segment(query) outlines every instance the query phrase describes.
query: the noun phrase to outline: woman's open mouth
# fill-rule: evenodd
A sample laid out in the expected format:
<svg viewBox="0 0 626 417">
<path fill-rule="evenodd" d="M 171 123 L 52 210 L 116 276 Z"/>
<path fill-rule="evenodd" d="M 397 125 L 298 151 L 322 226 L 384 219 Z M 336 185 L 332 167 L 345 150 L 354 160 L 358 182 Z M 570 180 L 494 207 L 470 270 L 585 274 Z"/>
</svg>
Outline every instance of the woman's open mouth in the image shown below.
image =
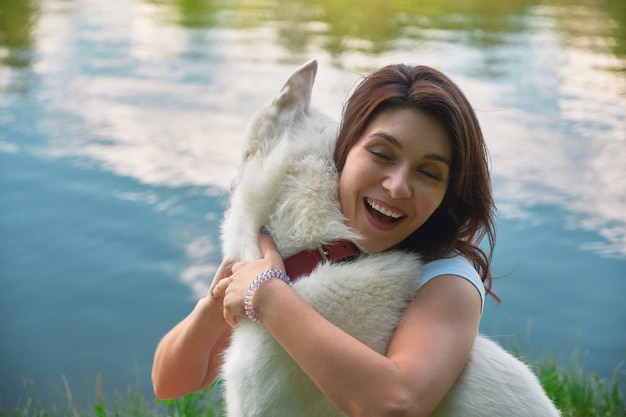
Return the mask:
<svg viewBox="0 0 626 417">
<path fill-rule="evenodd" d="M 383 207 L 375 202 L 368 198 L 364 198 L 365 202 L 366 210 L 370 217 L 377 222 L 386 225 L 393 225 L 401 221 L 405 216 L 404 214 L 393 211 Z"/>
</svg>

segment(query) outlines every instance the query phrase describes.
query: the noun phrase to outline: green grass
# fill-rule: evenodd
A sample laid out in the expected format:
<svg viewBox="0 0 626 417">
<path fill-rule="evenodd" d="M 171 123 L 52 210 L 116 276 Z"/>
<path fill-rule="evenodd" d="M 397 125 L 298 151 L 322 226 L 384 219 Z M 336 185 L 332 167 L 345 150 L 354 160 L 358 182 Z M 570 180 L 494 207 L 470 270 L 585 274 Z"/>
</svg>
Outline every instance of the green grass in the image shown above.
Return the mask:
<svg viewBox="0 0 626 417">
<path fill-rule="evenodd" d="M 626 417 L 626 407 L 623 394 L 620 388 L 620 372 L 623 380 L 623 370 L 619 368 L 615 370 L 612 379 L 608 381 L 601 379 L 596 373 L 586 374 L 579 365 L 565 369 L 559 367 L 555 359 L 541 360 L 535 363 L 535 370 L 544 388 L 557 407 L 563 411 L 563 417 Z"/>
<path fill-rule="evenodd" d="M 29 398 L 14 408 L 5 409 L 0 401 L 0 417 L 164 417 L 218 417 L 222 408 L 222 400 L 215 385 L 202 391 L 172 400 L 162 401 L 145 397 L 138 386 L 129 387 L 125 393 L 116 393 L 108 401 L 103 397 L 101 391 L 101 376 L 98 374 L 95 385 L 96 398 L 94 405 L 80 405 L 74 400 L 67 380 L 62 376 L 64 391 L 60 405 L 42 405 L 37 399 Z M 564 417 L 626 417 L 626 406 L 620 385 L 624 383 L 624 371 L 620 366 L 616 369 L 612 380 L 604 380 L 594 373 L 586 373 L 578 358 L 574 358 L 566 367 L 561 366 L 555 358 L 529 360 L 548 394 L 562 412 Z M 50 404 L 60 403 L 56 401 Z"/>
<path fill-rule="evenodd" d="M 523 354 L 520 347 L 522 343 L 519 338 L 511 348 L 512 353 L 520 359 L 530 365 L 538 377 L 547 394 L 561 412 L 563 417 L 626 417 L 626 404 L 623 391 L 626 381 L 626 371 L 621 364 L 616 367 L 610 380 L 601 379 L 596 373 L 585 372 L 585 367 L 580 358 L 580 352 L 576 350 L 566 365 L 550 354 L 539 357 L 533 356 L 528 357 Z"/>
<path fill-rule="evenodd" d="M 5 409 L 0 401 L 0 417 L 193 417 L 218 417 L 222 408 L 222 401 L 215 384 L 204 390 L 172 400 L 157 400 L 151 396 L 147 399 L 138 385 L 129 387 L 124 393 L 117 392 L 108 400 L 103 397 L 101 388 L 102 378 L 98 374 L 95 385 L 95 404 L 87 405 L 80 401 L 75 401 L 66 378 L 62 376 L 64 392 L 61 398 L 53 398 L 45 405 L 33 398 L 28 398 L 22 403 L 10 409 Z"/>
</svg>

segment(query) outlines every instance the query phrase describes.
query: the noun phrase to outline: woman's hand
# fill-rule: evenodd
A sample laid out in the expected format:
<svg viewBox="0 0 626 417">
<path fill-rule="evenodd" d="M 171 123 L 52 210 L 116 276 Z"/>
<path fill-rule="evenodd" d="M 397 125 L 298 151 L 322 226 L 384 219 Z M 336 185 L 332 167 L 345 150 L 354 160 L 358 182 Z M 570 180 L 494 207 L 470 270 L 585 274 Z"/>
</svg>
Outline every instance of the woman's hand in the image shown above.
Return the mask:
<svg viewBox="0 0 626 417">
<path fill-rule="evenodd" d="M 192 312 L 167 333 L 160 342 L 155 352 L 152 373 L 152 379 L 154 391 L 157 397 L 163 399 L 175 398 L 205 388 L 217 377 L 221 369 L 223 351 L 228 345 L 231 332 L 229 326 L 224 320 L 222 298 L 212 297 L 215 287 L 228 280 L 231 273 L 231 262 L 224 260 L 220 265 L 214 277 L 209 294 L 199 300 Z"/>
<path fill-rule="evenodd" d="M 218 268 L 215 275 L 210 287 L 208 296 L 205 298 L 209 299 L 213 299 L 217 300 L 221 302 L 222 297 L 218 297 L 216 293 L 216 287 L 221 283 L 224 285 L 222 281 L 229 278 L 232 273 L 232 262 L 227 260 L 222 260 L 222 262 Z"/>
<path fill-rule="evenodd" d="M 233 328 L 241 318 L 247 319 L 244 307 L 244 301 L 248 289 L 255 278 L 262 273 L 272 269 L 285 270 L 283 261 L 277 250 L 274 242 L 270 235 L 259 233 L 259 246 L 262 256 L 259 260 L 248 262 L 238 262 L 232 265 L 232 275 L 225 277 L 215 284 L 212 290 L 213 297 L 218 298 L 223 298 L 224 314 L 225 321 Z"/>
</svg>

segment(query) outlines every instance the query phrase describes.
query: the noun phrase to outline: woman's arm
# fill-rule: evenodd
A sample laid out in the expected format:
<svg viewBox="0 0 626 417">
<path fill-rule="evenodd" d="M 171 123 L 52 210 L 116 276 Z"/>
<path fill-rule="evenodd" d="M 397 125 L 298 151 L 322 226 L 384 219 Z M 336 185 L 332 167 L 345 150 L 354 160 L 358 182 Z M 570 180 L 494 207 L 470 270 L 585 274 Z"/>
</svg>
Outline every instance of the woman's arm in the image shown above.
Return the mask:
<svg viewBox="0 0 626 417">
<path fill-rule="evenodd" d="M 379 354 L 324 319 L 287 285 L 279 280 L 269 280 L 256 290 L 253 302 L 254 310 L 274 337 L 325 394 L 346 413 L 352 416 L 376 416 L 395 415 L 426 416 L 430 414 L 455 382 L 467 359 L 477 333 L 481 307 L 481 298 L 475 287 L 462 277 L 445 275 L 436 278 L 424 285 L 408 307 L 393 336 L 386 356 Z M 261 261 L 237 266 L 226 290 L 225 308 L 227 321 L 232 324 L 243 314 L 241 292 L 260 269 L 280 268 L 281 264 L 273 253 L 273 243 L 263 236 L 260 242 L 265 258 Z"/>
<path fill-rule="evenodd" d="M 228 344 L 231 330 L 224 320 L 223 311 L 223 305 L 221 300 L 209 295 L 199 300 L 192 312 L 165 335 L 156 349 L 152 371 L 153 388 L 157 398 L 165 399 L 178 397 L 204 388 L 212 382 L 219 372 L 221 364 L 221 353 Z M 227 263 L 223 262 L 218 269 L 211 289 L 222 279 L 227 268 Z"/>
</svg>

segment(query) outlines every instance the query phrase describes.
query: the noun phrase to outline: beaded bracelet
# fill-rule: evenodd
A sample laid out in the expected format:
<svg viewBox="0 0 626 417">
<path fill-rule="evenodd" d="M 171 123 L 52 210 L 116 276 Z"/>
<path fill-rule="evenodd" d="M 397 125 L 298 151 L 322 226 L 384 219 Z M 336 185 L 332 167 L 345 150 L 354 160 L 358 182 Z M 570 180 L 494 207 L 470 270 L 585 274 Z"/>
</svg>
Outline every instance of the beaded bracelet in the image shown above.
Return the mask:
<svg viewBox="0 0 626 417">
<path fill-rule="evenodd" d="M 280 279 L 289 285 L 291 285 L 291 279 L 284 272 L 274 269 L 273 270 L 269 270 L 259 275 L 253 280 L 248 289 L 244 301 L 244 309 L 248 317 L 254 322 L 261 322 L 261 320 L 255 313 L 252 306 L 253 297 L 257 289 L 265 282 L 270 279 Z"/>
</svg>

